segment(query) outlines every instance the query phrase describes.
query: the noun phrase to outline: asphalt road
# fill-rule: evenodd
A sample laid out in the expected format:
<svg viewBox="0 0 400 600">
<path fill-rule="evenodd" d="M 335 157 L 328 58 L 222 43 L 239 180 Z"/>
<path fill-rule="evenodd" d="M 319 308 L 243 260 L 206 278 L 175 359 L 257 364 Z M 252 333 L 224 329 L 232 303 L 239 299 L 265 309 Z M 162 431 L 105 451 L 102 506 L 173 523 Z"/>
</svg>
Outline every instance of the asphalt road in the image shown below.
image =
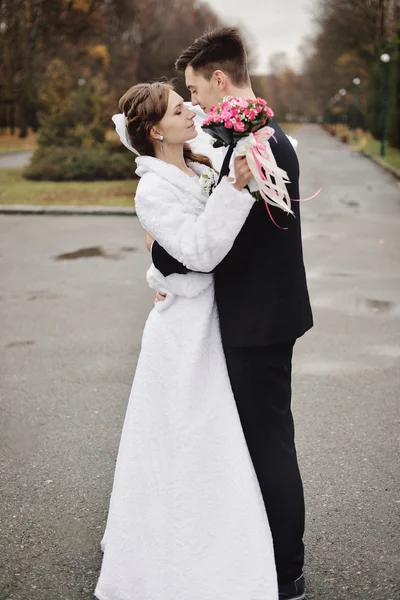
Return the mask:
<svg viewBox="0 0 400 600">
<path fill-rule="evenodd" d="M 153 302 L 143 276 L 149 261 L 139 223 L 135 217 L 77 216 L 16 216 L 0 215 L 0 375 L 1 379 L 0 462 L 0 600 L 87 600 L 92 598 L 101 560 L 99 545 L 103 531 L 120 432 L 140 346 L 143 325 Z M 306 569 L 309 600 L 400 600 L 399 488 L 400 306 L 400 191 L 397 182 L 365 158 L 355 155 L 316 127 L 305 126 L 297 133 L 302 171 L 302 194 L 305 198 L 322 185 L 321 197 L 303 205 L 304 248 L 316 327 L 296 344 L 293 387 L 298 449 L 307 500 Z"/>
<path fill-rule="evenodd" d="M 33 152 L 31 151 L 20 151 L 16 152 L 4 154 L 0 154 L 0 170 L 3 169 L 18 168 L 27 166 L 30 162 Z"/>
</svg>

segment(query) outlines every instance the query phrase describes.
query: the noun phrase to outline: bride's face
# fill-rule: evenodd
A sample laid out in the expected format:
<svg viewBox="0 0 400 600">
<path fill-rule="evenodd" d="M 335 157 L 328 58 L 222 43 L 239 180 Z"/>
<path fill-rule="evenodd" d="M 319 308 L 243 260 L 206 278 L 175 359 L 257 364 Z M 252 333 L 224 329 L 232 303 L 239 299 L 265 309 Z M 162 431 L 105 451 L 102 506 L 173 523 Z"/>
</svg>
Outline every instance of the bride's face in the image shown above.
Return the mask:
<svg viewBox="0 0 400 600">
<path fill-rule="evenodd" d="M 195 112 L 194 112 L 184 105 L 184 101 L 175 91 L 171 90 L 169 95 L 167 111 L 156 128 L 157 132 L 163 136 L 164 142 L 170 145 L 178 145 L 193 139 L 197 136 L 196 129 L 194 123 Z"/>
</svg>

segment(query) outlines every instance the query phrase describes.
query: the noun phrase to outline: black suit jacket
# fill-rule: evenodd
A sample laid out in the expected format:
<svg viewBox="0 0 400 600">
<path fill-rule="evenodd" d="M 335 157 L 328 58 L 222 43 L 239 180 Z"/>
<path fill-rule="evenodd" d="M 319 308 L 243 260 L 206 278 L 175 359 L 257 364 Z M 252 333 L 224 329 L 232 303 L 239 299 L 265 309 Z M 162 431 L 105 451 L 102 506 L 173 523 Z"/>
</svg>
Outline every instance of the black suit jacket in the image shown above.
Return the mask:
<svg viewBox="0 0 400 600">
<path fill-rule="evenodd" d="M 299 202 L 293 202 L 292 207 L 295 216 L 287 215 L 280 209 L 270 207 L 274 221 L 288 230 L 278 229 L 271 220 L 263 201 L 256 201 L 231 250 L 214 271 L 216 300 L 218 308 L 222 341 L 225 346 L 242 347 L 266 346 L 294 340 L 304 334 L 313 324 L 303 259 Z M 287 187 L 290 198 L 299 199 L 299 166 L 296 154 L 291 144 L 276 122 L 272 121 L 271 125 L 275 130 L 276 143 L 272 138 L 270 144 L 278 166 L 286 171 L 291 182 Z M 152 250 L 153 263 L 165 276 L 175 273 L 187 273 L 188 269 L 168 254 L 158 243 L 154 242 Z"/>
</svg>

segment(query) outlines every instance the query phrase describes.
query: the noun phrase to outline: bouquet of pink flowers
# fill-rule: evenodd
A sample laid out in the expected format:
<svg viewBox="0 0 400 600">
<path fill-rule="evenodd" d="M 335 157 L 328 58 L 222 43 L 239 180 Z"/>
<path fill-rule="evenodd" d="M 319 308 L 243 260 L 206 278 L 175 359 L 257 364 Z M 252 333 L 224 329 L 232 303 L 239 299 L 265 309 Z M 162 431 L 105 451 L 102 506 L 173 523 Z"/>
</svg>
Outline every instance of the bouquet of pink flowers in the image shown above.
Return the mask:
<svg viewBox="0 0 400 600">
<path fill-rule="evenodd" d="M 202 128 L 216 140 L 214 146 L 229 146 L 227 157 L 229 161 L 234 150 L 235 156 L 246 156 L 249 167 L 254 177 L 249 184 L 249 190 L 258 199 L 264 200 L 266 208 L 273 223 L 278 227 L 282 229 L 274 220 L 270 210 L 269 205 L 282 209 L 285 213 L 294 215 L 291 206 L 291 200 L 286 187 L 286 183 L 290 183 L 287 173 L 277 165 L 269 141 L 274 136 L 275 130 L 268 125 L 274 114 L 263 98 L 249 99 L 234 97 L 226 97 L 221 103 L 213 107 L 202 124 Z M 319 194 L 320 190 L 315 194 L 305 200 L 312 199 Z"/>
<path fill-rule="evenodd" d="M 271 119 L 274 115 L 273 111 L 268 106 L 266 101 L 262 98 L 248 99 L 233 97 L 226 97 L 221 103 L 213 107 L 202 124 L 202 128 L 216 140 L 213 146 L 230 146 L 230 157 L 235 147 L 235 156 L 244 155 L 255 178 L 249 184 L 250 192 L 258 199 L 263 199 L 271 219 L 276 224 L 272 216 L 269 205 L 278 207 L 287 213 L 293 214 L 291 207 L 291 201 L 285 184 L 290 182 L 285 171 L 278 167 L 269 144 L 269 139 L 274 136 L 275 130 L 268 126 Z"/>
<path fill-rule="evenodd" d="M 263 98 L 249 99 L 227 97 L 219 104 L 213 107 L 202 124 L 202 128 L 216 140 L 214 147 L 227 146 L 236 142 L 241 138 L 248 135 L 261 126 L 267 125 L 274 114 L 271 108 L 267 107 L 267 103 Z"/>
</svg>

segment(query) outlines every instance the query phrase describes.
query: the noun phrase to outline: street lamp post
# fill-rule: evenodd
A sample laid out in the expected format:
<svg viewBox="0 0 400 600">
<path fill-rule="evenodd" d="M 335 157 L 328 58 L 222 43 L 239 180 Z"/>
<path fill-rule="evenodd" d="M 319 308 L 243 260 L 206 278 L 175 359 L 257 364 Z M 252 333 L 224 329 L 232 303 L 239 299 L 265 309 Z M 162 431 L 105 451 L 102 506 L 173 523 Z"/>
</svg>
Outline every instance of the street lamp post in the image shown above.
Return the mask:
<svg viewBox="0 0 400 600">
<path fill-rule="evenodd" d="M 353 141 L 357 143 L 357 121 L 359 109 L 359 87 L 361 82 L 360 78 L 357 77 L 353 79 L 354 89 L 354 106 L 353 129 Z"/>
<path fill-rule="evenodd" d="M 344 88 L 341 88 L 338 92 L 340 98 L 344 98 L 346 96 L 347 92 L 348 91 Z M 341 119 L 342 123 L 346 121 L 347 120 L 347 116 L 345 112 L 344 113 L 342 109 L 341 115 Z"/>
<path fill-rule="evenodd" d="M 381 120 L 382 118 L 381 135 L 380 154 L 382 157 L 385 156 L 385 149 L 386 127 L 387 100 L 388 76 L 388 64 L 390 61 L 390 55 L 384 52 L 380 57 L 382 64 L 382 92 L 381 109 L 382 113 Z"/>
</svg>

